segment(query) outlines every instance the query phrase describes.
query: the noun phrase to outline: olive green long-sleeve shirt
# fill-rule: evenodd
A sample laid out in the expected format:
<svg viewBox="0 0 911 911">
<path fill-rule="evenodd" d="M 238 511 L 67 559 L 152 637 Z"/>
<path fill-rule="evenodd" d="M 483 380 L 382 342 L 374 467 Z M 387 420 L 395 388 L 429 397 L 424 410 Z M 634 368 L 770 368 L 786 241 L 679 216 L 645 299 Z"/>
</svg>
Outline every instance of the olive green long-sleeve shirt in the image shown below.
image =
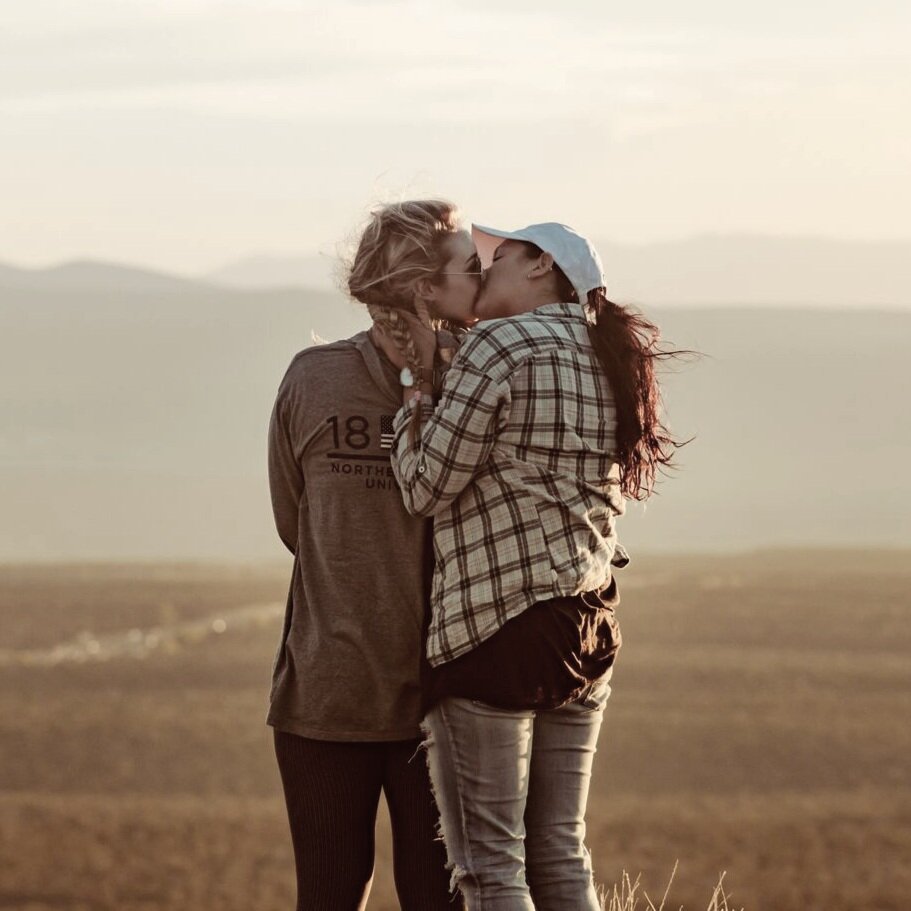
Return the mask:
<svg viewBox="0 0 911 911">
<path fill-rule="evenodd" d="M 269 479 L 274 516 L 279 536 L 295 557 L 283 631 L 274 663 L 268 723 L 281 730 L 316 739 L 378 741 L 417 738 L 421 713 L 420 673 L 425 615 L 429 590 L 427 520 L 407 515 L 390 464 L 393 418 L 402 403 L 397 371 L 362 332 L 349 339 L 305 349 L 294 358 L 279 388 L 269 431 Z"/>
</svg>

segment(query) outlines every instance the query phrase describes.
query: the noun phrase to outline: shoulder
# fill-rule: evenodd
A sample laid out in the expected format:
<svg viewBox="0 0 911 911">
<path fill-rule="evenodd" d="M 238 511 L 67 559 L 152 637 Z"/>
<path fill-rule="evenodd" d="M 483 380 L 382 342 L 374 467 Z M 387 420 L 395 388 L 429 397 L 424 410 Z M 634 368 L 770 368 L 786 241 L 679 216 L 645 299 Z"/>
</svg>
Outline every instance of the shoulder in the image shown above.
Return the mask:
<svg viewBox="0 0 911 911">
<path fill-rule="evenodd" d="M 283 413 L 293 412 L 299 414 L 313 407 L 317 407 L 332 395 L 332 391 L 351 382 L 352 377 L 359 376 L 358 371 L 363 362 L 358 347 L 358 336 L 312 346 L 302 350 L 293 357 L 282 378 L 277 393 L 276 404 Z"/>
<path fill-rule="evenodd" d="M 351 362 L 360 358 L 357 345 L 357 336 L 350 338 L 311 346 L 298 352 L 292 359 L 285 373 L 282 386 L 313 379 L 321 375 L 325 375 L 325 371 L 336 369 L 348 369 Z"/>
<path fill-rule="evenodd" d="M 481 372 L 506 375 L 528 359 L 571 343 L 575 335 L 570 324 L 575 320 L 550 306 L 514 316 L 480 322 L 469 334 L 459 349 L 457 357 L 459 362 Z"/>
</svg>

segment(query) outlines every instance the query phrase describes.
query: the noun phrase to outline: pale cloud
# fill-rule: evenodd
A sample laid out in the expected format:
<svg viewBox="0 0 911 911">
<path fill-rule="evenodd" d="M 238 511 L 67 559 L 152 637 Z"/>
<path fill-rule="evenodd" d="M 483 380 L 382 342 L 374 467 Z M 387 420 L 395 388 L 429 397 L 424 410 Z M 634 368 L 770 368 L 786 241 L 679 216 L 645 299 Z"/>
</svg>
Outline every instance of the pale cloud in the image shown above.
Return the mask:
<svg viewBox="0 0 911 911">
<path fill-rule="evenodd" d="M 0 44 L 1 259 L 47 260 L 65 254 L 114 256 L 193 269 L 256 249 L 312 247 L 338 234 L 378 191 L 444 193 L 464 200 L 486 218 L 516 224 L 553 211 L 600 236 L 652 238 L 725 230 L 907 237 L 909 108 L 908 8 L 872 0 L 863 15 L 848 1 L 735 4 L 723 0 L 655 1 L 623 7 L 593 0 L 500 2 L 385 0 L 327 3 L 254 0 L 33 0 L 5 12 Z"/>
<path fill-rule="evenodd" d="M 468 122 L 527 122 L 546 116 L 587 119 L 604 115 L 622 117 L 626 108 L 639 119 L 649 105 L 695 104 L 719 94 L 786 91 L 816 73 L 823 79 L 847 63 L 864 69 L 856 77 L 866 81 L 893 61 L 904 60 L 902 35 L 867 29 L 837 36 L 821 31 L 810 36 L 785 31 L 770 42 L 767 36 L 721 28 L 614 26 L 601 3 L 589 28 L 550 7 L 515 13 L 506 8 L 407 2 L 346 3 L 236 2 L 204 0 L 159 3 L 93 2 L 76 8 L 43 1 L 12 23 L 0 40 L 0 108 L 5 114 L 52 113 L 68 109 L 139 110 L 149 107 L 250 118 L 308 119 L 329 122 L 399 118 Z M 893 65 L 907 80 L 909 66 Z"/>
<path fill-rule="evenodd" d="M 5 72 L 0 107 L 6 114 L 51 113 L 67 109 L 126 110 L 160 108 L 239 117 L 373 122 L 392 117 L 438 121 L 525 121 L 543 116 L 591 117 L 591 105 L 613 104 L 630 93 L 654 93 L 653 74 L 672 74 L 686 52 L 684 37 L 632 29 L 579 34 L 571 25 L 537 13 L 515 18 L 490 10 L 464 10 L 404 2 L 359 5 L 341 4 L 307 10 L 292 4 L 268 4 L 265 9 L 236 4 L 194 4 L 195 16 L 183 9 L 173 22 L 159 10 L 157 18 L 104 29 L 82 25 L 79 35 L 63 31 L 47 36 L 33 30 L 2 47 Z M 567 58 L 564 47 L 573 46 L 575 53 Z"/>
</svg>

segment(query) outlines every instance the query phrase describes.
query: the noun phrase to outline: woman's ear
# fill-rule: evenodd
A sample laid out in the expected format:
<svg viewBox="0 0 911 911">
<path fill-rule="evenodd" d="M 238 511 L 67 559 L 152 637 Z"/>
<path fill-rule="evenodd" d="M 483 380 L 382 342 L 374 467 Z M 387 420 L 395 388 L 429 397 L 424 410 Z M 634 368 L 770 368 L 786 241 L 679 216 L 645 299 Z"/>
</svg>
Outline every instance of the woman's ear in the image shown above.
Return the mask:
<svg viewBox="0 0 911 911">
<path fill-rule="evenodd" d="M 415 296 L 419 297 L 426 301 L 433 301 L 436 297 L 438 288 L 429 277 L 422 277 L 415 282 L 414 289 Z"/>
<path fill-rule="evenodd" d="M 554 258 L 549 252 L 542 252 L 538 258 L 534 262 L 531 269 L 526 276 L 530 279 L 540 277 L 552 272 L 554 264 Z"/>
</svg>

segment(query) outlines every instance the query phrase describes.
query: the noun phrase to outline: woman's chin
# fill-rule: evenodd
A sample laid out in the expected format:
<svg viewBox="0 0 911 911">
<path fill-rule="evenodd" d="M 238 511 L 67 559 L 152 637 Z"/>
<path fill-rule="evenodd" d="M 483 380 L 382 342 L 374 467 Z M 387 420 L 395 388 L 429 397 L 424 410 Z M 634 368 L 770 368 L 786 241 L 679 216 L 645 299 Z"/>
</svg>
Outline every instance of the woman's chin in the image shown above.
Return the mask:
<svg viewBox="0 0 911 911">
<path fill-rule="evenodd" d="M 477 316 L 473 314 L 457 317 L 448 317 L 450 323 L 460 328 L 469 329 L 473 327 L 479 320 Z"/>
<path fill-rule="evenodd" d="M 473 310 L 473 314 L 475 321 L 483 321 L 495 318 L 495 314 L 492 313 L 489 304 L 481 296 L 475 303 Z"/>
</svg>

